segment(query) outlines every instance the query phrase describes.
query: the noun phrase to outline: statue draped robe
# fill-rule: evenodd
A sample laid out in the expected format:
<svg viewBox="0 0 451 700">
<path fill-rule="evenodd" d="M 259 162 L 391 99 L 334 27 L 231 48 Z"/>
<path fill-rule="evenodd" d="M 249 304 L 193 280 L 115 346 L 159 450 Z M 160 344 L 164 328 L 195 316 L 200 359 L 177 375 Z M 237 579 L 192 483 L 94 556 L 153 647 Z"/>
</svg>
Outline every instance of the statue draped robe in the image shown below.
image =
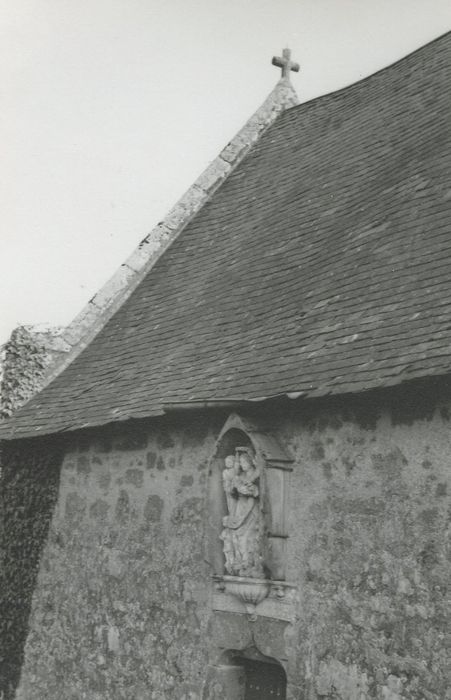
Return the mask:
<svg viewBox="0 0 451 700">
<path fill-rule="evenodd" d="M 224 528 L 220 536 L 224 543 L 225 567 L 228 574 L 247 577 L 263 577 L 263 572 L 261 551 L 262 547 L 263 520 L 260 506 L 258 481 L 259 477 L 259 472 L 253 464 L 253 459 L 248 471 L 240 468 L 236 459 L 234 467 L 229 466 L 231 460 L 227 458 L 223 476 L 223 480 L 229 514 L 223 518 Z"/>
</svg>

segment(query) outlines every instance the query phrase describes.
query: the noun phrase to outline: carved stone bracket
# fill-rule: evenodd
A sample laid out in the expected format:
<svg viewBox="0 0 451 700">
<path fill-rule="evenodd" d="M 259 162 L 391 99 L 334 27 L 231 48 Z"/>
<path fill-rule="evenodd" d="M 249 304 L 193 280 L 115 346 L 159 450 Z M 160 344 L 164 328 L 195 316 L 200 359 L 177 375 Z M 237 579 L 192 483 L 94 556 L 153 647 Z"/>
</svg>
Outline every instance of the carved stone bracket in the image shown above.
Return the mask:
<svg viewBox="0 0 451 700">
<path fill-rule="evenodd" d="M 269 581 L 265 579 L 225 576 L 221 578 L 220 585 L 225 592 L 234 596 L 240 600 L 244 605 L 251 619 L 256 619 L 256 607 L 269 595 L 270 586 Z"/>
<path fill-rule="evenodd" d="M 255 621 L 260 616 L 283 620 L 290 622 L 294 619 L 297 601 L 297 587 L 293 584 L 284 581 L 226 576 L 214 576 L 213 609 L 218 611 L 240 613 L 247 612 L 250 621 Z"/>
</svg>

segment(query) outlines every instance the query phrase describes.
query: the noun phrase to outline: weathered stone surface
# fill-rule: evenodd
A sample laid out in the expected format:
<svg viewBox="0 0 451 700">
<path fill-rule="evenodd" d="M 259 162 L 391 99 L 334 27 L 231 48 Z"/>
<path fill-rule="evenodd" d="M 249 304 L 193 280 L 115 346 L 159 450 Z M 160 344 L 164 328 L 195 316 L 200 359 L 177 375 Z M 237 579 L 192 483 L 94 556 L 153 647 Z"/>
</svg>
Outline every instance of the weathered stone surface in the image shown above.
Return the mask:
<svg viewBox="0 0 451 700">
<path fill-rule="evenodd" d="M 78 473 L 83 474 L 88 474 L 91 472 L 91 468 L 90 461 L 86 456 L 82 455 L 77 459 L 77 469 Z"/>
<path fill-rule="evenodd" d="M 198 480 L 197 463 L 177 459 L 165 482 L 167 471 L 159 472 L 161 480 L 157 483 L 152 470 L 136 469 L 138 459 L 145 465 L 147 449 L 102 453 L 102 464 L 95 466 L 92 459 L 99 444 L 96 437 L 87 452 L 78 455 L 68 454 L 62 469 L 59 502 L 53 517 L 52 528 L 64 546 L 49 538 L 42 560 L 34 601 L 21 684 L 16 697 L 20 700 L 74 698 L 128 698 L 198 698 L 201 674 L 207 663 L 208 649 L 205 645 L 208 611 L 205 602 L 208 598 L 209 577 L 203 549 L 201 494 L 190 498 L 176 494 L 186 470 L 191 470 Z M 171 431 L 157 446 L 155 438 L 149 437 L 149 450 L 160 457 L 163 452 L 177 456 L 184 432 Z M 74 471 L 72 464 L 81 456 L 86 457 L 93 468 L 90 473 Z M 199 448 L 203 459 L 207 459 L 214 439 L 210 435 Z"/>
<path fill-rule="evenodd" d="M 211 639 L 216 648 L 242 650 L 252 645 L 253 636 L 251 624 L 245 615 L 240 615 L 232 613 L 218 612 L 214 612 L 211 621 Z"/>
<path fill-rule="evenodd" d="M 413 422 L 403 420 L 400 414 L 381 409 L 374 412 L 373 420 L 360 423 L 358 414 L 339 415 L 324 411 L 310 415 L 306 423 L 295 420 L 291 428 L 284 427 L 299 467 L 292 480 L 290 512 L 292 530 L 299 534 L 289 539 L 289 579 L 299 578 L 299 565 L 302 572 L 300 624 L 305 640 L 316 640 L 312 673 L 316 696 L 344 698 L 448 698 L 451 666 L 445 659 L 444 638 L 449 620 L 445 599 L 446 581 L 450 571 L 448 514 L 445 495 L 437 495 L 437 483 L 448 485 L 449 422 L 437 411 Z M 447 494 L 447 489 L 442 486 L 438 494 Z"/>
<path fill-rule="evenodd" d="M 254 643 L 263 655 L 281 660 L 285 660 L 287 656 L 287 649 L 285 633 L 289 623 L 282 621 L 269 618 L 258 618 L 252 626 Z"/>
<path fill-rule="evenodd" d="M 164 503 L 163 499 L 159 496 L 155 494 L 148 497 L 144 510 L 144 518 L 146 522 L 156 522 L 160 521 L 162 513 L 164 507 Z"/>
<path fill-rule="evenodd" d="M 90 517 L 100 520 L 105 520 L 108 512 L 109 506 L 110 505 L 101 499 L 97 499 L 90 507 L 89 511 Z"/>
<path fill-rule="evenodd" d="M 393 413 L 389 404 L 349 404 L 338 411 L 311 404 L 308 411 L 272 412 L 267 423 L 294 460 L 288 493 L 287 580 L 298 587 L 293 624 L 261 616 L 252 622 L 246 614 L 212 612 L 210 570 L 205 547 L 208 480 L 200 466 L 208 464 L 219 429 L 215 417 L 194 442 L 183 420 L 168 422 L 164 433 L 149 432 L 141 449 L 101 451 L 98 434 L 82 452 L 68 452 L 62 469 L 58 501 L 41 564 L 33 602 L 19 697 L 23 700 L 90 697 L 100 700 L 142 697 L 168 698 L 203 697 L 208 668 L 218 667 L 223 651 L 255 648 L 285 665 L 289 698 L 357 700 L 449 700 L 451 693 L 449 583 L 451 572 L 449 453 L 451 446 L 448 406 L 404 419 L 398 407 Z"/>
<path fill-rule="evenodd" d="M 65 504 L 65 513 L 67 520 L 74 523 L 82 519 L 86 509 L 86 502 L 84 498 L 80 496 L 75 492 L 70 492 L 67 496 Z"/>
<path fill-rule="evenodd" d="M 138 488 L 142 487 L 144 482 L 144 474 L 142 470 L 136 469 L 130 469 L 125 472 L 125 481 L 130 484 Z"/>
<path fill-rule="evenodd" d="M 157 456 L 158 456 L 156 452 L 148 452 L 146 455 L 146 463 L 147 469 L 153 469 L 155 466 L 157 460 Z"/>
</svg>

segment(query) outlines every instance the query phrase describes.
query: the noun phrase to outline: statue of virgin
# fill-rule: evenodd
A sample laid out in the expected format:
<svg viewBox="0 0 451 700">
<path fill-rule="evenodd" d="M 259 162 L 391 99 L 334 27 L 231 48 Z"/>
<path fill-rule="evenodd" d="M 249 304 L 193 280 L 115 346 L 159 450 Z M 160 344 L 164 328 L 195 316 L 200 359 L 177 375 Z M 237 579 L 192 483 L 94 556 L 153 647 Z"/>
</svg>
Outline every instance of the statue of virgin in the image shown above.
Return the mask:
<svg viewBox="0 0 451 700">
<path fill-rule="evenodd" d="M 259 482 L 260 472 L 256 464 L 252 450 L 247 447 L 237 447 L 235 455 L 226 457 L 223 473 L 223 484 L 229 513 L 223 519 L 224 528 L 221 534 L 221 538 L 224 543 L 225 567 L 228 574 L 246 577 L 263 577 L 262 554 L 263 520 L 260 504 L 260 497 Z"/>
</svg>

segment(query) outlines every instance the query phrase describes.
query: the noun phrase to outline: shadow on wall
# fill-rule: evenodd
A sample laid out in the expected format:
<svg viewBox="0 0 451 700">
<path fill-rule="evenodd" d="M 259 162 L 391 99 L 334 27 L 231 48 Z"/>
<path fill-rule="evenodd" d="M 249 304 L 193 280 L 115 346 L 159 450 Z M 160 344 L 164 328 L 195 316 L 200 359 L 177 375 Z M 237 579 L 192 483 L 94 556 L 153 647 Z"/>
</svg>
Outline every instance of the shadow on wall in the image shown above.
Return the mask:
<svg viewBox="0 0 451 700">
<path fill-rule="evenodd" d="M 47 538 L 51 518 L 57 498 L 62 455 L 59 448 L 44 440 L 5 444 L 0 449 L 1 476 L 0 481 L 0 699 L 13 700 L 20 677 L 33 594 L 39 569 L 40 556 Z"/>
</svg>

